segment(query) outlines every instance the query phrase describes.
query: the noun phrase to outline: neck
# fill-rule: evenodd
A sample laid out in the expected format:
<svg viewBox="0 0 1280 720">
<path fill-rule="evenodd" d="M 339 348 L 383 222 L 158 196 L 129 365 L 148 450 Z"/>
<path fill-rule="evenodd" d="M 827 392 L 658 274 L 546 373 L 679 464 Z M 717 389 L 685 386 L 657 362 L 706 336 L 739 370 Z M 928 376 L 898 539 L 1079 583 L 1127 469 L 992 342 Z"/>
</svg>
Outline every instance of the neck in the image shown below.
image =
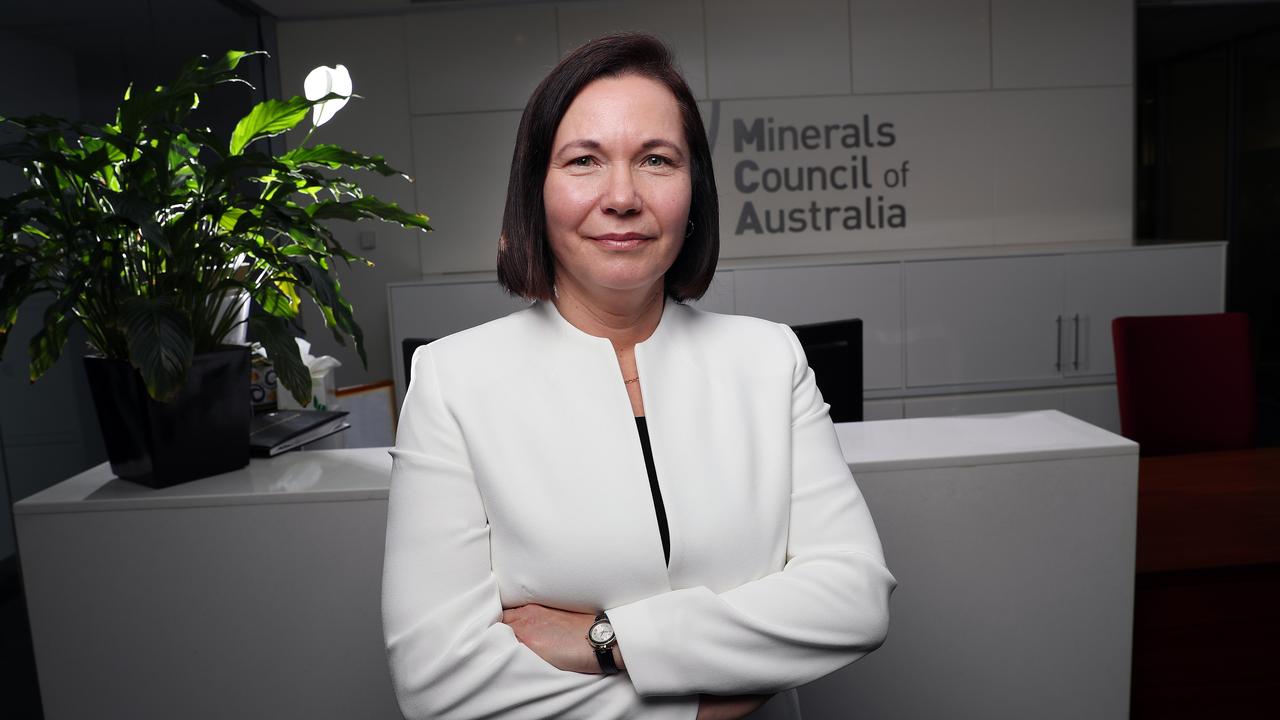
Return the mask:
<svg viewBox="0 0 1280 720">
<path fill-rule="evenodd" d="M 605 297 L 598 297 L 584 291 L 573 283 L 557 283 L 557 296 L 552 300 L 562 316 L 571 324 L 590 335 L 609 338 L 617 350 L 629 348 L 649 337 L 657 327 L 663 312 L 665 297 L 663 278 L 659 278 L 653 287 L 638 293 L 621 293 Z"/>
</svg>

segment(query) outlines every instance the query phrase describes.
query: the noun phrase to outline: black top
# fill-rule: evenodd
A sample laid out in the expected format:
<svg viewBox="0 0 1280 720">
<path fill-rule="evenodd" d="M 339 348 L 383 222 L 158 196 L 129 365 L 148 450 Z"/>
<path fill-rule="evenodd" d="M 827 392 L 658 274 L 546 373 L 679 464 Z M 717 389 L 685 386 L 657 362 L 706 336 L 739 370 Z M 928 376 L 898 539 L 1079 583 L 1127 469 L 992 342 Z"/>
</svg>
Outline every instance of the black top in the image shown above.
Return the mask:
<svg viewBox="0 0 1280 720">
<path fill-rule="evenodd" d="M 668 564 L 670 559 L 670 543 L 667 519 L 659 485 L 656 476 L 656 472 L 652 454 L 650 439 L 648 433 L 646 419 L 643 415 L 635 417 L 643 451 L 656 513 L 665 559 Z"/>
</svg>

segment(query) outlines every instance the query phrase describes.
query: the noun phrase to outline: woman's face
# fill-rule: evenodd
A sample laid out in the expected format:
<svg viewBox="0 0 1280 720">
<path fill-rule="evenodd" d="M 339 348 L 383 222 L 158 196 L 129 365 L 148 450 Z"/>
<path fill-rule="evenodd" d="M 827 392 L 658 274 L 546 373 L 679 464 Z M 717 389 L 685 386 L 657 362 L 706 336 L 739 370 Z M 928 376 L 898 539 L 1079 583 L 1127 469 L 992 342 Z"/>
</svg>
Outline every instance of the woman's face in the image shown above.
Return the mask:
<svg viewBox="0 0 1280 720">
<path fill-rule="evenodd" d="M 650 291 L 675 261 L 683 242 L 691 201 L 690 159 L 676 98 L 663 84 L 634 74 L 619 77 L 598 79 L 585 86 L 569 106 L 556 131 L 544 189 L 547 235 L 556 263 L 557 286 L 562 292 L 567 284 L 602 298 L 625 291 Z"/>
</svg>

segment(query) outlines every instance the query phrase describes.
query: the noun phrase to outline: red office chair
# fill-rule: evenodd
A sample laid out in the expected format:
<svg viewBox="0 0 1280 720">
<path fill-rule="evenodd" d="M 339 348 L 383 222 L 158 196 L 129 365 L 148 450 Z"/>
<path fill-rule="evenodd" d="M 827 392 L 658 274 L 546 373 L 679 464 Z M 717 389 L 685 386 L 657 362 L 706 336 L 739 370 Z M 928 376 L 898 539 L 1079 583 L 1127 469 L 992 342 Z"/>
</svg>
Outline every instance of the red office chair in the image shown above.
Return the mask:
<svg viewBox="0 0 1280 720">
<path fill-rule="evenodd" d="M 1253 364 L 1248 315 L 1241 313 L 1220 314 L 1115 318 L 1112 324 L 1122 434 L 1139 443 L 1142 456 L 1254 447 L 1256 427 Z"/>
</svg>

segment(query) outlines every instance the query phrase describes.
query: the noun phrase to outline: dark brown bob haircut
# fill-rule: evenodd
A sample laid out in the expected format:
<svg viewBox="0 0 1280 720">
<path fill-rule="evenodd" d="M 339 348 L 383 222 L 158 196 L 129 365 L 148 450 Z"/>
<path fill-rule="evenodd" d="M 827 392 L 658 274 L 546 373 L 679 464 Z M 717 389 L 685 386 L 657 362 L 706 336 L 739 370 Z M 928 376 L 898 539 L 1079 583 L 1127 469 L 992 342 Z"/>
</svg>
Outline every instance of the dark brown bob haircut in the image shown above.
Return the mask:
<svg viewBox="0 0 1280 720">
<path fill-rule="evenodd" d="M 543 191 L 555 133 L 570 104 L 584 87 L 598 78 L 637 75 L 655 80 L 669 89 L 677 101 L 687 145 L 691 155 L 691 203 L 689 217 L 694 227 L 665 277 L 666 294 L 679 302 L 698 299 L 704 294 L 713 277 L 719 256 L 718 203 L 710 150 L 701 117 L 689 87 L 676 68 L 670 50 L 657 38 L 639 33 L 617 33 L 592 40 L 563 58 L 533 93 L 524 110 L 516 138 L 497 257 L 498 282 L 510 293 L 531 300 L 551 300 L 555 281 L 554 259 L 547 239 Z"/>
</svg>

